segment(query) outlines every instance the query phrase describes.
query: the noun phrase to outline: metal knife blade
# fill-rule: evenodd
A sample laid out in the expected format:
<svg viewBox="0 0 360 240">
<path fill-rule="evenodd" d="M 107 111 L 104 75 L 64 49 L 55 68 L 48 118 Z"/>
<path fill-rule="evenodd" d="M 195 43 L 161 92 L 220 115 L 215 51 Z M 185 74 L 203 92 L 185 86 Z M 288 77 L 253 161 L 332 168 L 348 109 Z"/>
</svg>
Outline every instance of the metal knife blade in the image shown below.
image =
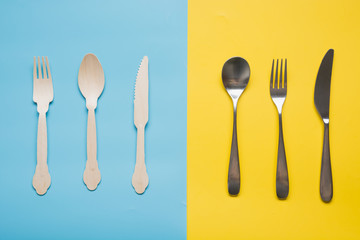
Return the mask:
<svg viewBox="0 0 360 240">
<path fill-rule="evenodd" d="M 315 85 L 314 100 L 317 110 L 324 121 L 328 121 L 329 119 L 329 112 L 330 92 L 331 76 L 332 70 L 334 50 L 333 49 L 329 49 L 323 59 L 319 69 Z"/>
<path fill-rule="evenodd" d="M 134 110 L 134 122 L 136 127 L 143 126 L 145 126 L 148 120 L 148 57 L 144 56 L 140 65 L 137 75 L 135 86 Z"/>
</svg>

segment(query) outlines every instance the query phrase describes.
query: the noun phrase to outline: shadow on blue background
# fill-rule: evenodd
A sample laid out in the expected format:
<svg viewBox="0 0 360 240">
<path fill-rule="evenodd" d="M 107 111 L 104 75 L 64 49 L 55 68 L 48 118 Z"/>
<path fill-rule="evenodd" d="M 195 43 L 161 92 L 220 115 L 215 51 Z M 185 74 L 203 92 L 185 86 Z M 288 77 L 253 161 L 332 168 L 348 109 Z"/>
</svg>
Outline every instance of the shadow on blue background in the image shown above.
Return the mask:
<svg viewBox="0 0 360 240">
<path fill-rule="evenodd" d="M 0 180 L 2 185 L 0 201 L 0 239 L 186 239 L 186 107 L 187 1 L 84 1 L 0 1 L 0 8 L 0 99 L 2 104 L 0 122 Z M 96 191 L 88 191 L 82 180 L 86 157 L 86 135 L 87 113 L 85 101 L 78 88 L 77 75 L 82 58 L 89 52 L 94 53 L 101 62 L 105 75 L 105 88 L 98 102 L 96 113 L 99 167 L 103 178 Z M 34 56 L 48 56 L 54 85 L 54 100 L 50 105 L 47 116 L 48 138 L 48 162 L 52 183 L 50 188 L 44 196 L 38 196 L 31 185 L 36 163 L 36 142 L 38 114 L 32 99 L 32 69 Z M 131 185 L 131 179 L 135 163 L 136 147 L 136 130 L 133 123 L 133 108 L 134 86 L 138 67 L 144 54 L 149 57 L 149 120 L 145 135 L 145 151 L 149 177 L 149 186 L 143 195 L 137 195 Z"/>
</svg>

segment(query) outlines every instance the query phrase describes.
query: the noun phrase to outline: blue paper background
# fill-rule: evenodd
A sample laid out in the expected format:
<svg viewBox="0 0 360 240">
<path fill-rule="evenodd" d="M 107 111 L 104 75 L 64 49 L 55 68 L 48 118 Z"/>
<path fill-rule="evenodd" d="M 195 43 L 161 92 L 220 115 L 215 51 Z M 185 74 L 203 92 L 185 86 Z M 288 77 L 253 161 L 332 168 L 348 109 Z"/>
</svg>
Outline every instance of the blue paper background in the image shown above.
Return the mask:
<svg viewBox="0 0 360 240">
<path fill-rule="evenodd" d="M 186 89 L 187 45 L 187 1 L 154 0 L 150 1 L 96 1 L 92 0 L 70 1 L 0 1 L 0 96 L 1 106 L 0 129 L 0 239 L 186 239 Z M 84 100 L 78 88 L 77 81 L 78 70 L 83 57 L 88 52 L 94 53 L 102 64 L 105 74 L 105 89 L 98 102 L 96 113 L 99 167 L 102 175 L 102 180 L 96 191 L 90 192 L 82 181 L 86 158 L 86 135 L 87 113 Z M 54 85 L 54 100 L 51 104 L 47 115 L 48 137 L 48 161 L 52 182 L 50 189 L 44 196 L 38 196 L 32 186 L 32 179 L 36 166 L 37 113 L 35 104 L 32 100 L 32 78 L 33 56 L 48 56 Z M 134 85 L 138 67 L 144 54 L 149 56 L 149 121 L 146 129 L 145 148 L 150 185 L 144 195 L 137 195 L 131 185 L 136 153 L 136 130 L 133 124 L 133 107 Z"/>
</svg>

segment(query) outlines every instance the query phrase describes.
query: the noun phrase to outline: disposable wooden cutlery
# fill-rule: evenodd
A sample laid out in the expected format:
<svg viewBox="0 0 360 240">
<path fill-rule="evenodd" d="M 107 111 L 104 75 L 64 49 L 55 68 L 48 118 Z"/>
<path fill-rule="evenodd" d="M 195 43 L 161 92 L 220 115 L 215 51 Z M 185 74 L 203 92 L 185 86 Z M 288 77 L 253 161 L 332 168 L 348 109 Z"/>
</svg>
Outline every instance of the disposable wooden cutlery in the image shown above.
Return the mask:
<svg viewBox="0 0 360 240">
<path fill-rule="evenodd" d="M 237 112 L 237 104 L 240 97 L 247 85 L 250 77 L 250 69 L 248 64 L 246 60 L 242 58 L 238 57 L 233 57 L 226 61 L 223 67 L 222 72 L 222 78 L 223 84 L 226 90 L 231 98 L 233 102 L 233 131 L 230 157 L 228 177 L 228 190 L 229 194 L 234 195 L 238 195 L 240 188 L 240 176 L 239 157 L 238 153 L 237 132 L 236 114 Z"/>
<path fill-rule="evenodd" d="M 278 66 L 279 60 L 276 61 L 275 81 L 273 81 L 274 77 L 274 61 L 273 59 L 270 81 L 270 94 L 274 104 L 278 110 L 279 124 L 279 132 L 278 153 L 277 160 L 276 183 L 276 192 L 279 199 L 284 199 L 288 196 L 289 188 L 288 172 L 287 167 L 286 157 L 284 145 L 283 135 L 282 118 L 282 111 L 283 105 L 285 101 L 287 90 L 287 59 L 285 59 L 285 63 L 284 72 L 283 71 L 283 61 L 281 58 L 280 75 L 278 82 Z"/>
<path fill-rule="evenodd" d="M 33 177 L 33 186 L 36 191 L 39 195 L 44 195 L 49 187 L 51 183 L 51 179 L 48 168 L 47 161 L 47 135 L 46 116 L 47 110 L 48 112 L 49 103 L 53 101 L 53 90 L 52 79 L 49 66 L 48 58 L 45 56 L 46 63 L 45 65 L 44 57 L 42 57 L 42 65 L 39 56 L 36 64 L 36 57 L 34 57 L 33 82 L 33 100 L 37 105 L 37 110 L 39 114 L 38 124 L 37 143 L 37 163 L 35 173 Z M 41 71 L 41 64 L 43 69 Z M 37 64 L 38 68 L 35 68 Z"/>
<path fill-rule="evenodd" d="M 148 58 L 146 55 L 142 60 L 141 64 L 138 71 L 135 86 L 134 111 L 134 123 L 137 129 L 137 144 L 136 161 L 134 173 L 132 179 L 132 184 L 135 190 L 138 194 L 142 194 L 145 190 L 148 185 L 149 180 L 148 175 L 146 169 L 145 160 L 144 137 L 145 131 L 145 127 L 148 121 Z"/>
<path fill-rule="evenodd" d="M 97 106 L 97 101 L 103 91 L 105 82 L 104 77 L 104 73 L 101 65 L 97 57 L 93 54 L 88 54 L 84 57 L 80 67 L 78 77 L 78 82 L 79 88 L 82 94 L 86 100 L 86 106 L 88 110 L 87 140 L 87 160 L 85 169 L 83 177 L 84 182 L 89 190 L 95 190 L 97 187 L 101 179 L 100 171 L 99 171 L 97 159 L 97 144 L 96 133 L 95 110 Z"/>
<path fill-rule="evenodd" d="M 329 138 L 329 113 L 330 93 L 331 77 L 333 61 L 334 50 L 330 49 L 326 54 L 323 59 L 320 66 L 317 77 L 315 86 L 314 99 L 315 105 L 317 110 L 323 121 L 324 125 L 324 133 L 323 148 L 321 165 L 320 188 L 320 193 L 321 197 L 324 202 L 330 202 L 332 198 L 333 194 L 333 189 L 332 174 L 330 157 Z"/>
</svg>

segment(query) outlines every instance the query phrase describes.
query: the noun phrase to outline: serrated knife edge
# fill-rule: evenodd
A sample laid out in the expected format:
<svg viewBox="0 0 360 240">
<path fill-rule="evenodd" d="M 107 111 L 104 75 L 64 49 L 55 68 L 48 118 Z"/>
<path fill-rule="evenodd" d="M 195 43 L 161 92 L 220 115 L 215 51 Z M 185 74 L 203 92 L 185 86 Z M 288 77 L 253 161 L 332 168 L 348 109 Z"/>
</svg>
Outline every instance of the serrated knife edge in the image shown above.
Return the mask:
<svg viewBox="0 0 360 240">
<path fill-rule="evenodd" d="M 142 60 L 138 70 L 135 84 L 134 105 L 134 116 L 135 124 L 146 124 L 146 123 L 148 119 L 148 57 L 144 56 Z"/>
</svg>

